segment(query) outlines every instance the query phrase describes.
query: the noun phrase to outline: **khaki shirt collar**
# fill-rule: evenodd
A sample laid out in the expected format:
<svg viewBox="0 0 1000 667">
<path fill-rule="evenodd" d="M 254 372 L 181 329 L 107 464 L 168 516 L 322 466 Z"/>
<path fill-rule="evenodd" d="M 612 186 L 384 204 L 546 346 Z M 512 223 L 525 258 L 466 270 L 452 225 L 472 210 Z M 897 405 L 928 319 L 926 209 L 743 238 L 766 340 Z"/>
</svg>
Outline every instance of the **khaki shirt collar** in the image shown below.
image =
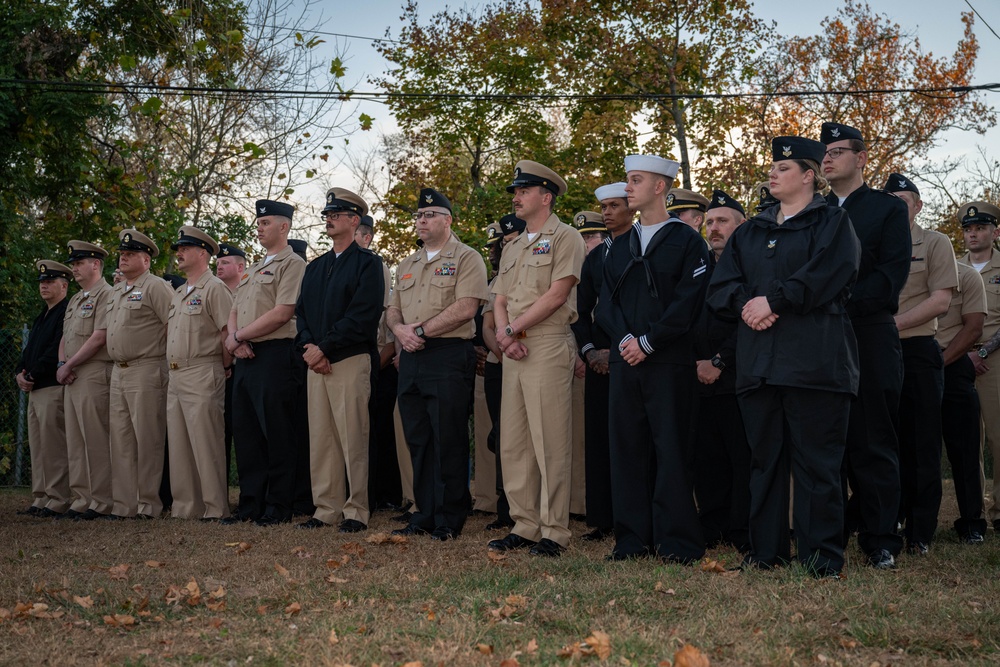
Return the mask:
<svg viewBox="0 0 1000 667">
<path fill-rule="evenodd" d="M 923 243 L 925 235 L 925 230 L 918 224 L 914 224 L 911 229 L 911 239 L 912 245 L 919 245 Z"/>
<path fill-rule="evenodd" d="M 130 292 L 143 287 L 148 279 L 152 276 L 151 272 L 147 270 L 147 271 L 140 275 L 132 285 Z M 126 292 L 126 287 L 127 281 L 123 280 L 120 284 L 120 288 L 122 292 Z"/>
<path fill-rule="evenodd" d="M 194 284 L 194 289 L 203 289 L 207 283 L 213 275 L 211 269 L 206 269 L 205 271 Z"/>
<path fill-rule="evenodd" d="M 442 258 L 453 258 L 458 250 L 459 240 L 455 234 L 451 232 L 449 237 L 445 244 L 434 258 L 433 260 L 427 259 L 427 252 L 426 248 L 421 249 L 417 254 L 416 261 L 423 261 L 429 264 Z"/>
<path fill-rule="evenodd" d="M 545 221 L 537 234 L 549 236 L 554 235 L 561 221 L 553 212 Z M 527 245 L 536 242 L 533 240 L 529 242 L 527 228 L 518 235 L 518 236 L 511 244 L 518 244 Z"/>
<path fill-rule="evenodd" d="M 294 251 L 290 245 L 286 245 L 283 249 L 276 254 L 267 265 L 286 260 Z M 256 268 L 258 271 L 265 266 L 264 262 L 267 256 L 265 249 L 265 257 L 260 260 Z"/>
</svg>

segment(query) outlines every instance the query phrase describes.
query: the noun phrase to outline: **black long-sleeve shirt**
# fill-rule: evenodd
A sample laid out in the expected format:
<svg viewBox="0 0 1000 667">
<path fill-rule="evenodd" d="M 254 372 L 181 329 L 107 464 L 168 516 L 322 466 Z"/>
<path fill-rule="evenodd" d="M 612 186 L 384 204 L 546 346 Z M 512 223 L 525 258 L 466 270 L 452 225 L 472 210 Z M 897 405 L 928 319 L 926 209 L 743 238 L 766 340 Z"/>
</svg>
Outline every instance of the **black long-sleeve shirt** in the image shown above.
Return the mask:
<svg viewBox="0 0 1000 667">
<path fill-rule="evenodd" d="M 846 210 L 861 245 L 861 261 L 857 279 L 851 290 L 851 297 L 847 304 L 847 312 L 857 325 L 865 320 L 888 322 L 897 311 L 899 295 L 908 278 L 911 255 L 911 242 L 907 206 L 902 200 L 881 190 L 874 190 L 864 183 L 848 196 L 841 207 Z M 831 192 L 827 198 L 828 205 L 838 206 L 838 197 Z"/>
<path fill-rule="evenodd" d="M 629 335 L 634 336 L 647 356 L 645 363 L 667 363 L 693 366 L 695 361 L 689 332 L 704 304 L 707 276 L 708 252 L 703 238 L 689 226 L 674 217 L 650 239 L 644 254 L 641 249 L 640 224 L 636 222 L 630 231 L 616 238 L 604 262 L 605 273 L 595 320 L 611 337 L 611 362 L 622 361 L 618 346 Z"/>
<path fill-rule="evenodd" d="M 22 353 L 15 375 L 24 370 L 28 379 L 34 382 L 34 390 L 58 385 L 56 375 L 58 356 L 58 349 L 63 330 L 63 322 L 68 302 L 67 297 L 53 307 L 46 306 L 34 321 L 29 335 L 28 342 Z"/>
<path fill-rule="evenodd" d="M 718 315 L 738 321 L 736 366 L 738 394 L 765 384 L 816 389 L 856 394 L 859 377 L 857 343 L 845 308 L 860 264 L 860 244 L 845 210 L 831 206 L 818 194 L 803 211 L 779 225 L 776 219 L 780 207 L 773 207 L 748 220 L 733 233 L 712 276 L 707 302 Z M 742 319 L 742 309 L 750 299 L 764 295 L 777 319 L 770 328 L 755 332 Z"/>
<path fill-rule="evenodd" d="M 578 319 L 571 326 L 581 355 L 585 355 L 591 349 L 601 350 L 610 348 L 610 336 L 595 322 L 595 310 L 600 294 L 604 276 L 604 262 L 612 243 L 612 239 L 608 238 L 586 255 L 582 269 L 580 282 L 577 286 L 577 305 Z"/>
<path fill-rule="evenodd" d="M 377 346 L 377 330 L 385 299 L 382 260 L 373 252 L 352 243 L 338 258 L 332 249 L 306 266 L 296 307 L 297 331 L 296 342 L 301 348 L 310 343 L 317 345 L 331 363 L 362 353 L 375 354 Z"/>
<path fill-rule="evenodd" d="M 725 366 L 719 377 L 714 383 L 707 385 L 699 383 L 698 388 L 700 396 L 711 396 L 735 393 L 737 330 L 737 321 L 721 317 L 708 308 L 704 307 L 692 329 L 692 336 L 696 360 L 710 360 L 717 354 Z M 706 281 L 710 284 L 717 262 L 714 253 L 709 253 L 709 268 L 706 274 Z"/>
</svg>

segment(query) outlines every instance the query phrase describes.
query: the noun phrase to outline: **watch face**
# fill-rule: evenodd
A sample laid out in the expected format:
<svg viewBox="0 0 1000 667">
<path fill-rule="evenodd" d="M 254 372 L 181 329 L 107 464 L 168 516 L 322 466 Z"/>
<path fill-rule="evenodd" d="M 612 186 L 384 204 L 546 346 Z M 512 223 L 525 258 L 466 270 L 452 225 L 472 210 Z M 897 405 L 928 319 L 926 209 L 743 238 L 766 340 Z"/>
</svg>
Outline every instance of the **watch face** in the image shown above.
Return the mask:
<svg viewBox="0 0 1000 667">
<path fill-rule="evenodd" d="M 988 357 L 988 353 L 986 349 L 984 348 L 980 348 L 978 352 L 979 357 L 984 359 Z"/>
</svg>

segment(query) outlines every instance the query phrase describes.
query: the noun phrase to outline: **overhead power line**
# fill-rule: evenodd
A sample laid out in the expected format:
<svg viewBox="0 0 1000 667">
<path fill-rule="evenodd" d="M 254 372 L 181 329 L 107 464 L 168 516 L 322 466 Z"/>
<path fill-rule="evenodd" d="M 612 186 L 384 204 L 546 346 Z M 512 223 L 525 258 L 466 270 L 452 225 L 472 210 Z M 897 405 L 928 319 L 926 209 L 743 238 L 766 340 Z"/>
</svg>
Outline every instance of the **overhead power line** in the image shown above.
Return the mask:
<svg viewBox="0 0 1000 667">
<path fill-rule="evenodd" d="M 967 4 L 973 12 L 980 20 L 992 33 L 996 37 L 1000 40 L 1000 36 L 990 25 L 982 16 L 976 8 L 972 5 L 970 0 L 965 0 Z"/>
<path fill-rule="evenodd" d="M 331 32 L 327 32 L 309 29 L 310 30 L 302 30 L 290 27 L 274 25 L 263 25 L 262 27 L 293 32 L 299 32 L 310 35 L 319 35 L 339 37 L 375 42 L 400 43 L 396 40 L 382 37 L 372 37 L 349 34 Z"/>
<path fill-rule="evenodd" d="M 644 92 L 615 94 L 529 93 L 394 93 L 363 91 L 252 89 L 220 87 L 163 85 L 152 83 L 93 82 L 0 78 L 0 90 L 9 90 L 23 87 L 75 94 L 99 94 L 123 92 L 173 95 L 240 96 L 280 98 L 342 98 L 346 100 L 361 99 L 379 101 L 394 99 L 425 100 L 510 101 L 655 101 L 679 99 L 725 99 L 758 98 L 916 94 L 930 96 L 952 95 L 963 96 L 971 92 L 1000 90 L 1000 82 L 973 86 L 947 86 L 923 88 L 867 89 L 716 93 L 648 93 Z"/>
</svg>

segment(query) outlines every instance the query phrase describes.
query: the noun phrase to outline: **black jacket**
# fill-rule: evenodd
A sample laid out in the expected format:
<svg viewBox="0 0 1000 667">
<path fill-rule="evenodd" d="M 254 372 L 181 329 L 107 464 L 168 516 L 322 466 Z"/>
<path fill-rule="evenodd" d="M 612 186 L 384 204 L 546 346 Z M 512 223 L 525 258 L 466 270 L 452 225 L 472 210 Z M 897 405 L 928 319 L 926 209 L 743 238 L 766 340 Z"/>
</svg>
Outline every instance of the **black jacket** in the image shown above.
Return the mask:
<svg viewBox="0 0 1000 667">
<path fill-rule="evenodd" d="M 716 382 L 709 385 L 698 383 L 699 394 L 703 396 L 731 394 L 735 393 L 737 329 L 737 323 L 733 319 L 720 317 L 709 308 L 704 307 L 692 329 L 695 359 L 699 360 L 712 359 L 717 353 L 725 366 Z M 717 261 L 714 252 L 709 252 L 709 267 L 706 273 L 706 279 L 710 285 Z"/>
<path fill-rule="evenodd" d="M 708 305 L 722 317 L 738 320 L 736 391 L 744 392 L 765 384 L 816 389 L 856 394 L 858 386 L 858 354 L 853 329 L 845 308 L 860 264 L 860 245 L 847 213 L 842 209 L 830 206 L 817 194 L 803 211 L 778 226 L 775 218 L 781 207 L 773 207 L 750 219 L 734 232 L 713 274 L 708 293 Z M 754 331 L 741 320 L 742 307 L 753 297 L 766 296 L 772 311 L 778 315 L 777 321 L 765 331 Z"/>
<path fill-rule="evenodd" d="M 306 268 L 296 306 L 297 330 L 296 344 L 302 348 L 309 343 L 317 345 L 331 363 L 362 353 L 375 354 L 377 346 L 377 330 L 384 303 L 384 282 L 381 257 L 353 242 L 338 258 L 332 249 L 310 263 Z"/>
<path fill-rule="evenodd" d="M 34 382 L 34 389 L 40 389 L 58 385 L 56 378 L 59 345 L 63 331 L 63 322 L 69 298 L 66 298 L 50 309 L 46 305 L 34 321 L 29 336 L 27 344 L 22 353 L 15 375 L 24 370 L 28 379 Z"/>
<path fill-rule="evenodd" d="M 622 362 L 618 346 L 629 333 L 638 339 L 640 346 L 648 356 L 643 363 L 668 363 L 694 366 L 694 359 L 690 331 L 704 303 L 707 278 L 708 251 L 704 239 L 689 226 L 674 217 L 655 233 L 643 255 L 641 248 L 638 221 L 631 230 L 615 239 L 605 259 L 604 278 L 595 321 L 610 335 L 611 362 Z"/>
<path fill-rule="evenodd" d="M 899 295 L 908 277 L 911 254 L 911 241 L 907 206 L 902 200 L 882 190 L 874 190 L 863 184 L 847 197 L 842 207 L 848 214 L 861 245 L 861 261 L 857 279 L 852 289 L 846 311 L 856 324 L 867 322 L 889 322 L 897 311 Z M 838 206 L 838 197 L 831 192 L 827 198 L 828 205 Z"/>
<path fill-rule="evenodd" d="M 577 287 L 577 305 L 578 319 L 571 325 L 581 356 L 591 349 L 603 350 L 610 348 L 610 337 L 595 321 L 595 310 L 601 291 L 604 275 L 604 262 L 612 243 L 611 238 L 606 238 L 603 242 L 592 250 L 586 257 L 582 268 L 580 281 Z"/>
</svg>

